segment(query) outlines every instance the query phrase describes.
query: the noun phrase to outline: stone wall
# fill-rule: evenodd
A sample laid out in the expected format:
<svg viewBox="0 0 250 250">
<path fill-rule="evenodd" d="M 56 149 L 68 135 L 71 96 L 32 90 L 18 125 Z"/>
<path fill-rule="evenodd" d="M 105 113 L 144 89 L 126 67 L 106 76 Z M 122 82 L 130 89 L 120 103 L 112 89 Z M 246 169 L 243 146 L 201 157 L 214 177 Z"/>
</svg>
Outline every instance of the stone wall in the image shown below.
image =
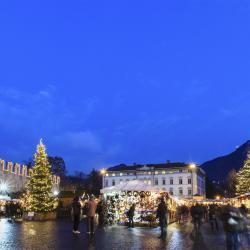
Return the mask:
<svg viewBox="0 0 250 250">
<path fill-rule="evenodd" d="M 5 162 L 4 160 L 0 160 L 0 184 L 3 183 L 7 185 L 8 192 L 14 192 L 23 191 L 32 172 L 32 169 L 29 169 L 27 166 L 18 164 L 18 163 L 13 164 L 12 162 Z M 53 190 L 59 190 L 60 181 L 60 177 L 54 175 L 53 178 Z"/>
</svg>

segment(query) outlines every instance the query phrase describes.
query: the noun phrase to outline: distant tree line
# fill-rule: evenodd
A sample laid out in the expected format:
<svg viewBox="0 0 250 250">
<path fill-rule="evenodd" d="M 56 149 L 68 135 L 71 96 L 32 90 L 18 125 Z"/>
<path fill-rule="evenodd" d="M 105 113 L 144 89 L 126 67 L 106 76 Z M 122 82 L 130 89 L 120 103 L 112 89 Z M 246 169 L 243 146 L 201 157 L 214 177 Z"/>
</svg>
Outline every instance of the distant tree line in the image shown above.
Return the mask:
<svg viewBox="0 0 250 250">
<path fill-rule="evenodd" d="M 81 171 L 77 171 L 72 175 L 73 174 L 68 174 L 65 162 L 63 158 L 58 156 L 52 157 L 53 156 L 48 156 L 49 163 L 50 163 L 53 174 L 60 176 L 61 180 L 60 189 L 61 187 L 61 194 L 67 196 L 73 195 L 75 194 L 80 195 L 84 193 L 99 195 L 100 191 L 102 187 L 102 177 L 98 171 L 94 169 L 88 174 L 85 173 Z M 32 168 L 34 164 L 33 159 L 29 159 L 29 160 L 24 162 L 28 167 Z"/>
</svg>

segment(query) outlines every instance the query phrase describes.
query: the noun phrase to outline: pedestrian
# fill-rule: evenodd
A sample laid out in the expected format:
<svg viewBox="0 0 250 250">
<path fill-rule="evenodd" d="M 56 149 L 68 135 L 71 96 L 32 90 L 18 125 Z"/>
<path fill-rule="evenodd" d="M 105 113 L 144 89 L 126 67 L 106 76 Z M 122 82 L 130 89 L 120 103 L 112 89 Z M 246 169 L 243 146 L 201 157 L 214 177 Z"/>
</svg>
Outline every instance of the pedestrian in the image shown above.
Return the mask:
<svg viewBox="0 0 250 250">
<path fill-rule="evenodd" d="M 97 205 L 94 199 L 94 197 L 95 196 L 91 195 L 89 200 L 87 204 L 87 214 L 86 212 L 87 218 L 87 233 L 90 234 L 94 234 L 94 221 Z"/>
<path fill-rule="evenodd" d="M 226 246 L 227 250 L 239 250 L 240 248 L 240 244 L 239 233 L 242 231 L 243 227 L 242 228 L 243 217 L 239 210 L 239 209 L 236 208 L 229 205 L 225 206 L 222 213 L 222 217 L 223 225 L 226 236 Z"/>
<path fill-rule="evenodd" d="M 203 215 L 203 211 L 204 211 L 202 206 L 200 204 L 196 203 L 195 205 L 191 207 L 190 212 L 192 217 L 192 221 L 194 225 L 194 229 L 196 234 L 200 233 L 200 229 L 202 222 Z"/>
<path fill-rule="evenodd" d="M 73 233 L 75 234 L 79 234 L 80 232 L 78 228 L 79 228 L 80 219 L 81 213 L 81 205 L 79 199 L 78 195 L 77 197 L 76 195 L 73 200 L 72 207 L 73 224 Z"/>
<path fill-rule="evenodd" d="M 161 230 L 161 234 L 159 238 L 163 239 L 166 238 L 167 231 L 168 217 L 168 210 L 167 206 L 163 197 L 161 197 L 160 202 L 157 209 L 157 217 L 159 220 L 159 222 Z"/>
<path fill-rule="evenodd" d="M 103 226 L 104 225 L 104 221 L 103 206 L 103 202 L 104 201 L 100 200 L 97 205 L 97 207 L 96 211 L 98 215 L 98 224 L 99 226 Z"/>
<path fill-rule="evenodd" d="M 219 229 L 217 217 L 217 213 L 215 205 L 210 205 L 209 208 L 208 215 L 211 228 L 212 232 L 214 232 L 215 230 L 215 228 L 217 232 L 218 230 L 219 232 Z"/>
<path fill-rule="evenodd" d="M 242 239 L 241 241 L 243 244 L 245 240 L 248 248 L 249 247 L 250 249 L 250 237 L 248 227 L 250 223 L 248 216 L 248 210 L 244 204 L 243 203 L 239 209 L 241 213 L 243 216 L 243 229 L 241 233 L 241 237 Z"/>
<path fill-rule="evenodd" d="M 132 204 L 127 213 L 129 221 L 129 223 L 128 227 L 130 228 L 130 227 L 134 228 L 134 218 L 135 208 L 135 204 Z"/>
</svg>

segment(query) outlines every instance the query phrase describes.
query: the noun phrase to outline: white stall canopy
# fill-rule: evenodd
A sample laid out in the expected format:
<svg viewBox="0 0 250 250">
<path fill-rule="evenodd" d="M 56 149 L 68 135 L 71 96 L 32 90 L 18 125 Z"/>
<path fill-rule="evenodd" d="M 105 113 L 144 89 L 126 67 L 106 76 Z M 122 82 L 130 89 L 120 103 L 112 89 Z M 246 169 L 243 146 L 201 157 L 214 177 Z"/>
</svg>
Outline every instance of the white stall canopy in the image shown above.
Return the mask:
<svg viewBox="0 0 250 250">
<path fill-rule="evenodd" d="M 125 183 L 121 183 L 117 185 L 101 189 L 101 193 L 107 193 L 125 191 L 142 191 L 159 192 L 167 192 L 159 188 L 157 188 L 149 184 L 143 182 L 145 181 L 141 180 L 133 180 Z"/>
</svg>

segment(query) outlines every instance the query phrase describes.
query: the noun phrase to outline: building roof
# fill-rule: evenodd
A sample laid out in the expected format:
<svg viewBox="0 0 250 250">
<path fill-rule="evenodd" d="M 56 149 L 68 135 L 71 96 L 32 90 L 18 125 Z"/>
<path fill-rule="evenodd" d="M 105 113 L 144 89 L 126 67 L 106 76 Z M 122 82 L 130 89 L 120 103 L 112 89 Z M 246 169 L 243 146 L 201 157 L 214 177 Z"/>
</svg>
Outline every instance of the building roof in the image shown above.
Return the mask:
<svg viewBox="0 0 250 250">
<path fill-rule="evenodd" d="M 139 169 L 145 167 L 145 169 L 146 171 L 146 168 L 157 169 L 167 169 L 180 168 L 184 168 L 189 166 L 189 164 L 185 163 L 162 163 L 160 164 L 146 164 L 142 165 L 140 164 L 128 165 L 122 164 L 108 168 L 107 171 L 130 171 L 141 170 Z"/>
</svg>

